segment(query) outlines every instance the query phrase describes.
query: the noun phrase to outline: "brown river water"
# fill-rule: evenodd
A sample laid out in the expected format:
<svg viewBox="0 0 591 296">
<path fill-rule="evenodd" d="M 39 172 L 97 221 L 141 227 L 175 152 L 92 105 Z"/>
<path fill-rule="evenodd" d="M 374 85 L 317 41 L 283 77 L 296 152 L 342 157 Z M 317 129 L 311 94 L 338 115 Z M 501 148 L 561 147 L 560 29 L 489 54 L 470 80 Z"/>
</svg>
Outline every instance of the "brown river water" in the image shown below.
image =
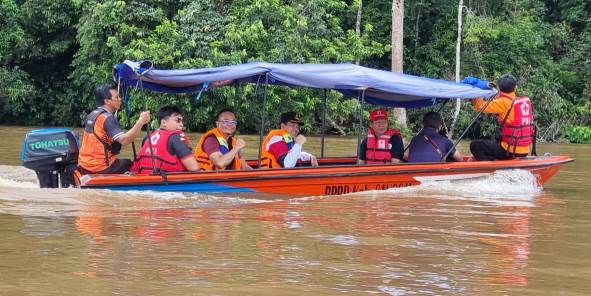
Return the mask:
<svg viewBox="0 0 591 296">
<path fill-rule="evenodd" d="M 425 184 L 420 186 L 335 196 L 280 197 L 271 201 L 252 195 L 217 195 L 141 192 L 115 192 L 106 190 L 38 189 L 34 172 L 20 166 L 21 143 L 28 128 L 0 126 L 0 285 L 0 295 L 591 295 L 591 179 L 589 175 L 591 145 L 542 144 L 537 151 L 569 155 L 577 160 L 567 165 L 543 188 L 537 187 L 528 173 L 520 171 L 503 172 L 483 179 Z M 357 138 L 328 138 L 327 156 L 354 155 Z M 254 156 L 258 148 L 258 136 L 248 136 L 247 156 Z M 319 155 L 319 139 L 311 136 L 304 148 Z M 190 134 L 193 143 L 198 142 L 197 134 Z"/>
</svg>

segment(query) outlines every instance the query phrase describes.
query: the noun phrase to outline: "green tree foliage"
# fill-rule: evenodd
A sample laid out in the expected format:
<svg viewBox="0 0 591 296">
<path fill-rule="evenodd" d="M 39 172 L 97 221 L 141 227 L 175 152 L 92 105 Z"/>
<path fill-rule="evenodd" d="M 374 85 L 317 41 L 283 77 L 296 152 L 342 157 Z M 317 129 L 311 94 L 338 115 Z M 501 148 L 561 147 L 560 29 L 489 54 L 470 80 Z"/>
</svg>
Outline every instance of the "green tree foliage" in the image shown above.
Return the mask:
<svg viewBox="0 0 591 296">
<path fill-rule="evenodd" d="M 52 1 L 30 0 L 0 0 L 0 123 L 19 124 L 81 125 L 85 116 L 94 106 L 93 90 L 96 84 L 111 81 L 112 66 L 124 60 L 152 60 L 156 68 L 195 68 L 238 64 L 253 61 L 292 63 L 335 63 L 360 61 L 362 65 L 383 69 L 390 69 L 391 0 L 364 1 L 360 37 L 354 32 L 359 1 L 345 0 L 128 0 L 60 0 Z M 589 1 L 487 0 L 483 1 L 466 1 L 462 51 L 462 76 L 474 75 L 494 82 L 501 73 L 511 72 L 520 79 L 519 93 L 529 95 L 534 101 L 539 134 L 546 140 L 573 139 L 590 125 L 588 114 L 591 94 L 591 24 L 591 5 Z M 146 108 L 155 113 L 164 104 L 180 105 L 185 111 L 186 125 L 190 130 L 202 131 L 211 126 L 217 111 L 227 107 L 237 110 L 241 132 L 258 132 L 260 116 L 267 113 L 267 128 L 275 126 L 280 112 L 293 109 L 305 117 L 307 131 L 317 132 L 321 117 L 322 90 L 300 89 L 272 86 L 267 89 L 266 111 L 263 107 L 263 78 L 258 88 L 255 84 L 204 89 L 199 101 L 196 93 L 185 95 L 168 95 L 130 91 L 130 101 L 119 114 L 123 121 Z M 457 2 L 440 0 L 405 1 L 404 68 L 407 73 L 451 80 L 454 76 Z M 358 122 L 359 104 L 354 100 L 344 99 L 338 92 L 327 92 L 327 111 L 331 125 L 354 127 Z M 495 120 L 488 115 L 470 131 L 470 137 L 491 136 Z M 469 103 L 464 103 L 458 128 L 465 128 L 475 114 Z M 412 110 L 409 114 L 410 127 L 418 127 L 424 110 Z"/>
<path fill-rule="evenodd" d="M 18 18 L 20 14 L 20 8 L 13 0 L 0 0 L 0 103 L 2 107 L 0 109 L 0 123 L 21 123 L 11 114 L 22 112 L 21 108 L 28 103 L 30 97 L 34 92 L 34 88 L 27 73 L 19 69 L 18 65 L 15 61 L 21 58 L 21 46 L 27 43 L 25 30 L 20 26 Z"/>
<path fill-rule="evenodd" d="M 64 103 L 69 106 L 75 104 L 64 96 L 68 88 L 66 78 L 69 73 L 72 57 L 77 48 L 74 25 L 78 20 L 78 6 L 70 0 L 43 1 L 39 0 L 17 1 L 2 0 L 0 11 L 0 17 L 2 24 L 0 31 L 0 55 L 2 60 L 0 64 L 4 71 L 13 72 L 7 76 L 9 81 L 0 81 L 7 87 L 25 87 L 20 96 L 10 96 L 8 103 L 3 109 L 12 111 L 3 118 L 7 122 L 22 124 L 50 124 L 54 125 L 63 124 L 67 125 L 78 124 L 78 121 L 72 121 L 77 115 L 55 106 Z M 8 122 L 7 118 L 16 118 Z M 15 79 L 24 79 L 19 82 Z"/>
<path fill-rule="evenodd" d="M 14 65 L 14 61 L 24 57 L 21 55 L 22 51 L 22 48 L 26 47 L 28 42 L 26 34 L 18 19 L 21 14 L 21 10 L 14 0 L 0 0 L 0 66 L 5 67 Z"/>
</svg>

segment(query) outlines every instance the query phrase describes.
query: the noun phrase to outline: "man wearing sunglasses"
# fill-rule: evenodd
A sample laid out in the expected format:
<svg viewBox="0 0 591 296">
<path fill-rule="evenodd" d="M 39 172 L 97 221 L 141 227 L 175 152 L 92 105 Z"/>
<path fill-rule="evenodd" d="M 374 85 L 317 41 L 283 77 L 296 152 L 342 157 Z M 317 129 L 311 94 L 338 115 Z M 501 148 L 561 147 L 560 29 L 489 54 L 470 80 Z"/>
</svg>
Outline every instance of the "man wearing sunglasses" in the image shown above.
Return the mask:
<svg viewBox="0 0 591 296">
<path fill-rule="evenodd" d="M 291 168 L 296 166 L 298 160 L 305 161 L 309 161 L 312 166 L 317 167 L 318 163 L 316 157 L 309 153 L 302 151 L 302 147 L 306 140 L 304 136 L 300 134 L 299 126 L 303 122 L 294 111 L 281 114 L 280 129 L 271 130 L 263 142 L 262 147 L 263 151 L 261 161 L 261 168 Z"/>
<path fill-rule="evenodd" d="M 120 152 L 121 146 L 130 144 L 140 132 L 143 125 L 150 122 L 150 111 L 145 111 L 140 114 L 138 120 L 130 130 L 126 132 L 122 130 L 114 113 L 121 108 L 121 100 L 116 85 L 108 83 L 95 86 L 95 95 L 97 108 L 89 114 L 86 120 L 78 161 L 79 165 L 79 169 L 82 174 L 98 173 L 109 174 L 126 173 L 130 168 L 132 161 L 128 159 L 118 159 L 114 156 Z"/>
<path fill-rule="evenodd" d="M 159 128 L 150 134 L 151 145 L 145 138 L 141 149 L 131 168 L 132 172 L 139 174 L 149 174 L 154 173 L 153 166 L 159 171 L 168 172 L 191 171 L 197 171 L 199 168 L 191 150 L 191 144 L 183 132 L 184 127 L 183 122 L 183 113 L 177 106 L 165 106 L 160 109 L 158 113 Z M 154 156 L 152 158 L 152 151 Z"/>
<path fill-rule="evenodd" d="M 234 112 L 230 110 L 222 110 L 217 116 L 216 127 L 206 132 L 201 138 L 195 149 L 195 157 L 199 165 L 199 170 L 248 170 L 252 169 L 242 157 L 241 150 L 245 147 L 246 143 L 243 139 L 235 137 L 234 134 L 236 132 L 237 122 Z"/>
</svg>

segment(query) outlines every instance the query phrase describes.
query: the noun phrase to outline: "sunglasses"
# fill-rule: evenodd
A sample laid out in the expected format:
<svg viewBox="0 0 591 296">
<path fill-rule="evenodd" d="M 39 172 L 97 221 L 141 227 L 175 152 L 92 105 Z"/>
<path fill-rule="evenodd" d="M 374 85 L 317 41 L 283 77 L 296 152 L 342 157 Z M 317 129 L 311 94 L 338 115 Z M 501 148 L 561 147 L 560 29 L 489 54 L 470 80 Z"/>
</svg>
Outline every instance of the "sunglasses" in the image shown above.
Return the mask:
<svg viewBox="0 0 591 296">
<path fill-rule="evenodd" d="M 224 124 L 225 125 L 229 125 L 227 126 L 233 125 L 237 125 L 238 122 L 235 120 L 230 120 L 225 119 L 218 121 Z"/>
</svg>

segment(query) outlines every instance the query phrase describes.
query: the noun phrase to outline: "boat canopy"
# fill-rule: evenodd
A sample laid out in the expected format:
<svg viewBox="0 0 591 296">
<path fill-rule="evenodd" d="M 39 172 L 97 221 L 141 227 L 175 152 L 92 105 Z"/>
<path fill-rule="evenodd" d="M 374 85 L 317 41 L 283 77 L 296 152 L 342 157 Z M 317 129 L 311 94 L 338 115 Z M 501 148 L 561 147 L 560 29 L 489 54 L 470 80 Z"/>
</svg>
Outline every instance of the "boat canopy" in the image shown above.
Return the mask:
<svg viewBox="0 0 591 296">
<path fill-rule="evenodd" d="M 295 87 L 302 87 L 337 90 L 346 96 L 361 99 L 368 103 L 381 106 L 410 108 L 430 106 L 449 99 L 473 99 L 479 97 L 491 98 L 498 92 L 494 89 L 483 89 L 467 84 L 415 76 L 368 68 L 348 63 L 336 64 L 286 64 L 259 62 L 254 62 L 238 65 L 197 69 L 184 69 L 168 70 L 154 69 L 150 61 L 136 62 L 127 60 L 114 67 L 114 79 L 119 82 L 125 87 L 141 87 L 155 92 L 174 93 L 196 93 L 221 81 L 231 81 L 245 83 L 265 83 Z"/>
</svg>

